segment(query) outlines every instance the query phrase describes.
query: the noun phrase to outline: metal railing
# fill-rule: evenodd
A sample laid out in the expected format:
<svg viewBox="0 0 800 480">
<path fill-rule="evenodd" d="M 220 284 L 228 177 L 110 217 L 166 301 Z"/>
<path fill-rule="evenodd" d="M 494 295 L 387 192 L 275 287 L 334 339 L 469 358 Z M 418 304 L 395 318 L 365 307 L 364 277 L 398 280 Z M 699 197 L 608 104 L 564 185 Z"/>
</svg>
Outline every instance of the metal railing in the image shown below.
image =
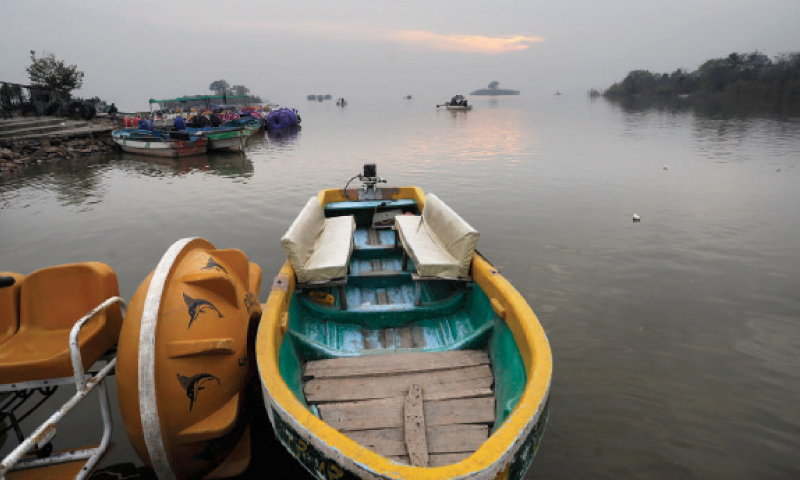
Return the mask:
<svg viewBox="0 0 800 480">
<path fill-rule="evenodd" d="M 70 377 L 14 383 L 0 386 L 0 392 L 15 392 L 24 390 L 48 388 L 58 385 L 75 384 L 77 392 L 48 419 L 0 462 L 0 480 L 4 480 L 6 473 L 13 470 L 28 469 L 56 464 L 87 460 L 75 480 L 84 480 L 92 472 L 109 448 L 113 426 L 107 391 L 104 381 L 116 366 L 116 357 L 110 359 L 101 370 L 87 379 L 87 375 L 83 368 L 81 354 L 78 341 L 80 329 L 90 320 L 101 312 L 114 305 L 119 303 L 123 316 L 127 307 L 125 301 L 119 297 L 111 297 L 82 318 L 71 329 L 69 347 L 74 376 Z M 103 422 L 103 435 L 100 445 L 95 448 L 76 450 L 54 454 L 44 458 L 22 458 L 28 453 L 44 447 L 56 435 L 56 424 L 62 419 L 95 388 L 99 388 L 101 413 Z"/>
</svg>

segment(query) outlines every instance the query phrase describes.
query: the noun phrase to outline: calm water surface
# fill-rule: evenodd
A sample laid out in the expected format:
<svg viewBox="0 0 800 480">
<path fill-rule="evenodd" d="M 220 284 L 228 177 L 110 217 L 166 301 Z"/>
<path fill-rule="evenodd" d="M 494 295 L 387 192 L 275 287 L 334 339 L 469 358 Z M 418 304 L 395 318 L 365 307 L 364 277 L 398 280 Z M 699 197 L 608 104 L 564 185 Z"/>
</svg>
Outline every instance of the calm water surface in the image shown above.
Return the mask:
<svg viewBox="0 0 800 480">
<path fill-rule="evenodd" d="M 583 98 L 543 96 L 536 98 L 475 99 L 473 112 L 436 111 L 443 98 L 369 101 L 353 98 L 344 110 L 331 103 L 297 102 L 304 124 L 299 134 L 254 139 L 245 154 L 210 155 L 172 161 L 125 154 L 28 172 L 22 177 L 0 181 L 0 269 L 27 274 L 50 265 L 91 260 L 109 263 L 117 272 L 122 296 L 128 299 L 174 241 L 187 236 L 202 236 L 221 248 L 240 248 L 265 271 L 260 301 L 285 258 L 278 240 L 305 202 L 321 188 L 341 187 L 367 163 L 375 163 L 390 185 L 417 185 L 440 196 L 482 233 L 478 247 L 530 302 L 550 338 L 554 359 L 550 419 L 541 448 L 527 478 L 800 478 L 800 354 L 800 117 L 783 114 L 729 114 L 711 109 L 623 107 Z M 55 444 L 98 438 L 100 433 L 86 432 L 84 419 L 61 426 Z M 135 460 L 116 411 L 115 448 L 106 464 Z M 87 419 L 92 405 L 77 414 Z"/>
</svg>

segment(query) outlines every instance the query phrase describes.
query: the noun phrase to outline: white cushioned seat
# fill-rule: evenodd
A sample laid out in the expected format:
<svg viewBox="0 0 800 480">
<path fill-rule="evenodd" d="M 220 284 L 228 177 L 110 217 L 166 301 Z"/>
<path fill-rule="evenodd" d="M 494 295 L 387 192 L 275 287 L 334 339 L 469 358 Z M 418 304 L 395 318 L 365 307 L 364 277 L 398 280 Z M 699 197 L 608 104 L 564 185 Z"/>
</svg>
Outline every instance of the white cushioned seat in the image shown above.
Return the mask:
<svg viewBox="0 0 800 480">
<path fill-rule="evenodd" d="M 434 194 L 427 194 L 421 216 L 395 216 L 395 224 L 404 248 L 413 261 L 419 275 L 425 277 L 467 277 L 478 239 L 480 234 Z"/>
<path fill-rule="evenodd" d="M 355 229 L 354 216 L 325 218 L 323 209 L 316 197 L 312 197 L 305 206 L 281 239 L 281 243 L 300 283 L 315 281 L 326 281 L 346 276 L 348 264 L 353 250 L 353 233 Z"/>
</svg>

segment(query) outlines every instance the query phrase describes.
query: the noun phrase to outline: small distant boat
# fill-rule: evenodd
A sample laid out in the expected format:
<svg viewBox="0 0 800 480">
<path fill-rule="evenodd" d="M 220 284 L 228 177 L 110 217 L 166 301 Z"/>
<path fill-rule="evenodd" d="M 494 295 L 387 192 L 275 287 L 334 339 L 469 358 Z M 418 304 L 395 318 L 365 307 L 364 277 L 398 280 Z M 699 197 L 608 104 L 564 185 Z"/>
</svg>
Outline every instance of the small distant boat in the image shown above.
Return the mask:
<svg viewBox="0 0 800 480">
<path fill-rule="evenodd" d="M 467 111 L 472 110 L 472 105 L 469 105 L 467 99 L 462 95 L 454 95 L 451 100 L 441 105 L 437 105 L 437 108 L 441 106 L 445 106 L 447 110 L 456 110 Z"/>
<path fill-rule="evenodd" d="M 338 99 L 337 98 L 336 105 L 339 106 L 345 106 L 347 105 L 347 101 L 343 97 Z"/>
<path fill-rule="evenodd" d="M 174 158 L 207 153 L 209 139 L 198 136 L 194 136 L 187 132 L 167 132 L 159 130 L 125 129 L 112 131 L 112 137 L 114 142 L 127 152 L 148 155 Z"/>
<path fill-rule="evenodd" d="M 460 110 L 467 111 L 472 110 L 473 106 L 471 105 L 449 105 L 450 104 L 446 105 L 446 110 Z"/>
<path fill-rule="evenodd" d="M 479 234 L 439 198 L 416 187 L 381 188 L 374 164 L 365 165 L 361 188 L 322 190 L 307 203 L 281 240 L 288 259 L 274 280 L 261 320 L 256 342 L 256 357 L 269 419 L 280 442 L 316 478 L 521 480 L 532 462 L 546 427 L 553 360 L 546 334 L 527 302 L 487 259 L 475 250 Z"/>
</svg>

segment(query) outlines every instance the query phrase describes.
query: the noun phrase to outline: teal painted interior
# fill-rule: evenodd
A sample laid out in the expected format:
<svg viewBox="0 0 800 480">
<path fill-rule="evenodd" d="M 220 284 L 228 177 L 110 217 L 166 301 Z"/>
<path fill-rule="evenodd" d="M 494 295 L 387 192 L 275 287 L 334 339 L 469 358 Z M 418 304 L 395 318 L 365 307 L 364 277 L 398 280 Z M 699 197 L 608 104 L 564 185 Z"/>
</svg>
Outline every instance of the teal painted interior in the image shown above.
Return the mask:
<svg viewBox="0 0 800 480">
<path fill-rule="evenodd" d="M 325 205 L 325 212 L 326 216 L 331 217 L 345 215 L 354 215 L 357 225 L 367 226 L 371 223 L 373 214 L 377 212 L 399 209 L 404 212 L 419 213 L 416 201 L 411 199 L 400 199 L 396 200 L 376 201 L 348 202 L 332 202 Z"/>
<path fill-rule="evenodd" d="M 289 388 L 302 403 L 306 404 L 302 390 L 302 368 L 306 361 L 347 356 L 376 355 L 416 351 L 439 351 L 457 349 L 478 349 L 488 352 L 495 378 L 496 414 L 495 429 L 506 420 L 522 395 L 526 382 L 525 368 L 511 331 L 492 308 L 489 299 L 477 284 L 443 281 L 422 283 L 422 306 L 414 306 L 415 287 L 411 277 L 413 263 L 409 258 L 408 271 L 402 271 L 402 250 L 394 248 L 394 233 L 390 230 L 381 231 L 370 243 L 366 226 L 357 221 L 357 229 L 354 235 L 355 248 L 350 263 L 350 274 L 345 288 L 348 310 L 340 310 L 337 288 L 318 289 L 335 296 L 334 306 L 321 305 L 311 300 L 306 292 L 295 291 L 290 304 L 288 330 L 280 351 L 280 371 Z M 414 347 L 401 346 L 400 332 L 404 330 L 413 337 Z M 361 213 L 351 209 L 337 208 L 335 213 Z M 352 205 L 362 205 L 354 202 L 340 202 Z M 371 214 L 362 217 L 371 221 Z"/>
</svg>

